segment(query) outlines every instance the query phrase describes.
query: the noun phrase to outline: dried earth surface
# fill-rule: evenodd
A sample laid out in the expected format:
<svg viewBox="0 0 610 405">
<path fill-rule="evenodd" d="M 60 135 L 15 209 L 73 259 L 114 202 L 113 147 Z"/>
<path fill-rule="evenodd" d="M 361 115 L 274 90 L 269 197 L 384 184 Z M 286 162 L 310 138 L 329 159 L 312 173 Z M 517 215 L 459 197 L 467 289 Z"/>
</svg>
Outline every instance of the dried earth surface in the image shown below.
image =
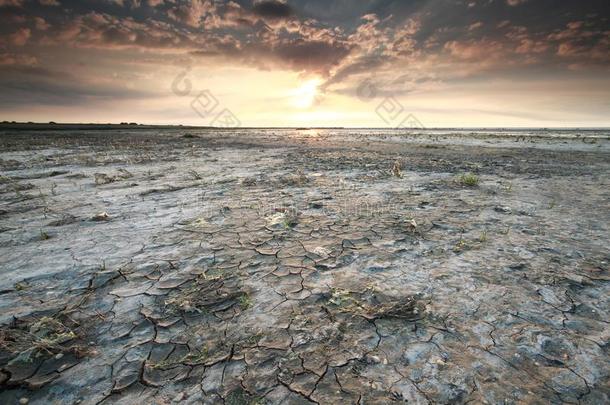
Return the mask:
<svg viewBox="0 0 610 405">
<path fill-rule="evenodd" d="M 0 134 L 0 403 L 60 404 L 204 403 L 208 404 L 453 403 L 608 403 L 610 399 L 610 254 L 608 248 L 610 217 L 610 144 L 607 133 L 511 134 L 388 131 L 135 129 L 104 131 L 6 131 Z"/>
</svg>

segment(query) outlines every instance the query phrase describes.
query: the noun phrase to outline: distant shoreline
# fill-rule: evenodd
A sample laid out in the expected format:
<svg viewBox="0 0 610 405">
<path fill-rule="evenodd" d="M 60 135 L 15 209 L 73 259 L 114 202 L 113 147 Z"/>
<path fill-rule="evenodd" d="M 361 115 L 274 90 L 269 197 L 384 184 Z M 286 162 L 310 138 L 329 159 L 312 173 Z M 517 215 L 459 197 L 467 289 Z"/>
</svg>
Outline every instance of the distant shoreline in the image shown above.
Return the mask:
<svg viewBox="0 0 610 405">
<path fill-rule="evenodd" d="M 326 130 L 407 130 L 433 131 L 435 130 L 480 131 L 534 131 L 538 132 L 551 131 L 610 131 L 610 127 L 445 127 L 411 128 L 367 127 L 221 127 L 205 126 L 183 125 L 161 125 L 129 123 L 112 124 L 86 123 L 46 123 L 24 122 L 11 122 L 5 121 L 0 123 L 0 131 L 7 130 L 39 130 L 43 131 L 82 130 L 149 130 L 153 129 L 216 130 L 248 130 L 252 129 L 257 130 L 271 129 L 282 130 L 296 130 L 301 131 L 321 129 Z"/>
</svg>

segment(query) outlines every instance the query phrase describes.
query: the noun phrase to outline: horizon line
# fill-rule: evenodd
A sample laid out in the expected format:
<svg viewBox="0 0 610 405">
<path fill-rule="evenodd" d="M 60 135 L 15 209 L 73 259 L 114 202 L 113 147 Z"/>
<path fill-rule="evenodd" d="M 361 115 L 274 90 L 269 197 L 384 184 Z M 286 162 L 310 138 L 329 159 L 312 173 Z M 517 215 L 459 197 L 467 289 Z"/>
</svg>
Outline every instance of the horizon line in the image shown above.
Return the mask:
<svg viewBox="0 0 610 405">
<path fill-rule="evenodd" d="M 255 129 L 285 129 L 302 130 L 325 129 L 357 129 L 380 130 L 490 130 L 597 130 L 601 131 L 610 130 L 610 126 L 606 127 L 581 127 L 521 126 L 514 127 L 506 126 L 459 127 L 455 126 L 443 127 L 377 127 L 355 126 L 313 126 L 309 127 L 303 126 L 249 126 L 225 127 L 184 124 L 151 124 L 131 122 L 111 123 L 98 123 L 92 122 L 88 123 L 78 122 L 56 122 L 52 121 L 44 122 L 24 122 L 4 120 L 0 122 L 0 129 L 4 129 L 8 127 L 17 127 L 9 129 L 21 129 L 19 127 L 30 126 L 45 126 L 49 127 L 76 126 L 116 127 L 136 129 L 155 128 L 209 129 L 222 130 Z M 59 128 L 48 128 L 51 129 L 61 129 Z"/>
</svg>

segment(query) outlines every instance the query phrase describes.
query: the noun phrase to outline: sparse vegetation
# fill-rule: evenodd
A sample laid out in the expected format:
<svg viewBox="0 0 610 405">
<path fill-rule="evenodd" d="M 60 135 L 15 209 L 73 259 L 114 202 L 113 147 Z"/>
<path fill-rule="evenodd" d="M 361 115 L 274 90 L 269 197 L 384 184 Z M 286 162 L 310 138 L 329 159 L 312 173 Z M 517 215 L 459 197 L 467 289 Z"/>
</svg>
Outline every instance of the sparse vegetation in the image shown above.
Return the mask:
<svg viewBox="0 0 610 405">
<path fill-rule="evenodd" d="M 50 239 L 50 238 L 49 234 L 41 229 L 40 232 L 40 239 L 42 240 L 46 240 Z"/>
<path fill-rule="evenodd" d="M 190 177 L 196 180 L 202 180 L 202 176 L 196 171 L 191 169 L 192 170 L 188 170 L 188 172 L 187 172 Z"/>
<path fill-rule="evenodd" d="M 392 175 L 395 177 L 402 178 L 403 176 L 403 174 L 401 168 L 401 164 L 399 161 L 395 161 L 391 170 Z"/>
<path fill-rule="evenodd" d="M 262 405 L 266 403 L 266 402 L 262 397 L 254 396 L 247 392 L 241 387 L 239 387 L 229 393 L 224 401 L 225 405 Z"/>
<path fill-rule="evenodd" d="M 482 244 L 486 243 L 488 239 L 487 230 L 484 230 L 476 239 L 468 240 L 462 237 L 456 242 L 452 249 L 454 253 L 460 253 L 464 251 L 469 250 L 480 248 Z"/>
<path fill-rule="evenodd" d="M 411 295 L 407 295 L 402 297 L 391 297 L 387 296 L 382 292 L 369 287 L 360 293 L 355 293 L 339 288 L 333 288 L 328 302 L 339 311 L 358 315 L 368 319 L 387 318 L 393 318 L 412 319 L 417 317 L 420 312 L 416 297 Z"/>
<path fill-rule="evenodd" d="M 115 181 L 115 178 L 107 175 L 108 174 L 102 173 L 94 173 L 95 183 L 97 185 L 109 184 Z"/>
<path fill-rule="evenodd" d="M 329 298 L 329 302 L 337 306 L 343 306 L 352 302 L 351 293 L 347 290 L 342 289 L 338 288 L 332 288 L 331 291 L 331 297 Z"/>
<path fill-rule="evenodd" d="M 460 175 L 458 179 L 458 183 L 464 186 L 470 187 L 474 187 L 478 186 L 480 181 L 478 176 L 476 174 L 472 173 L 467 173 Z"/>
<path fill-rule="evenodd" d="M 455 245 L 454 245 L 453 249 L 452 249 L 454 253 L 459 253 L 465 250 L 467 250 L 470 246 L 467 241 L 462 238 L 461 237 Z"/>
<path fill-rule="evenodd" d="M 246 293 L 244 293 L 239 299 L 239 305 L 242 310 L 246 310 L 252 306 L 252 301 L 250 296 Z"/>
<path fill-rule="evenodd" d="M 118 173 L 114 175 L 108 175 L 104 173 L 94 173 L 95 183 L 97 185 L 102 185 L 112 183 L 120 180 L 124 180 L 133 177 L 133 174 L 125 169 L 119 167 L 117 170 Z"/>
<path fill-rule="evenodd" d="M 240 288 L 236 278 L 229 276 L 223 276 L 207 277 L 203 276 L 186 287 L 176 291 L 176 294 L 165 301 L 165 308 L 170 312 L 194 313 L 207 314 L 226 310 L 235 306 L 239 306 L 242 310 L 251 304 L 250 298 Z"/>
<path fill-rule="evenodd" d="M 242 185 L 247 187 L 254 186 L 257 184 L 257 180 L 256 177 L 245 177 L 241 182 Z"/>
<path fill-rule="evenodd" d="M 78 336 L 74 329 L 61 322 L 59 319 L 46 316 L 29 322 L 19 321 L 13 325 L 0 329 L 0 353 L 4 355 L 0 357 L 8 358 L 8 364 L 20 362 L 30 362 L 37 358 L 42 357 L 47 358 L 61 353 L 72 352 L 82 356 L 84 349 L 72 343 Z"/>
<path fill-rule="evenodd" d="M 96 222 L 107 221 L 111 218 L 110 217 L 107 212 L 102 212 L 93 216 L 90 220 Z"/>
<path fill-rule="evenodd" d="M 307 183 L 309 179 L 300 168 L 295 173 L 282 176 L 279 180 L 282 184 L 290 186 L 295 186 L 300 187 Z"/>
<path fill-rule="evenodd" d="M 181 364 L 188 365 L 195 365 L 202 364 L 208 357 L 208 350 L 205 346 L 198 349 L 191 351 L 185 355 L 179 358 L 175 359 L 168 359 L 155 363 L 151 364 L 150 367 L 154 369 L 169 369 Z"/>
<path fill-rule="evenodd" d="M 296 211 L 292 210 L 287 210 L 284 215 L 283 224 L 285 228 L 292 228 L 296 226 L 298 222 L 298 214 Z"/>
<path fill-rule="evenodd" d="M 24 280 L 25 281 L 15 283 L 14 288 L 17 291 L 21 291 L 25 290 L 30 287 L 29 283 L 28 282 Z"/>
<path fill-rule="evenodd" d="M 258 332 L 260 333 L 254 333 L 246 338 L 237 343 L 243 347 L 249 347 L 256 346 L 258 343 L 263 337 L 262 333 Z"/>
</svg>

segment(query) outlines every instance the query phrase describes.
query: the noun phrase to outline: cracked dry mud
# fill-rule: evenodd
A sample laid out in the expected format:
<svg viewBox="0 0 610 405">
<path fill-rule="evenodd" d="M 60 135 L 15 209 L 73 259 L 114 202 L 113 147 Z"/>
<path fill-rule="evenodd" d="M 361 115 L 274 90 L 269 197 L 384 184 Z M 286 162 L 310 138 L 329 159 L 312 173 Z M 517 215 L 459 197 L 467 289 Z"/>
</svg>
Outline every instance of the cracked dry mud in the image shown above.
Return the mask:
<svg viewBox="0 0 610 405">
<path fill-rule="evenodd" d="M 517 137 L 460 134 L 400 136 L 396 133 L 333 131 L 254 131 L 120 131 L 8 132 L 1 135 L 0 222 L 0 403 L 177 403 L 271 404 L 342 403 L 608 403 L 610 394 L 609 325 L 609 152 L 607 134 L 596 139 L 540 137 L 525 142 Z M 460 181 L 460 174 L 474 172 L 480 183 L 469 188 Z"/>
</svg>

